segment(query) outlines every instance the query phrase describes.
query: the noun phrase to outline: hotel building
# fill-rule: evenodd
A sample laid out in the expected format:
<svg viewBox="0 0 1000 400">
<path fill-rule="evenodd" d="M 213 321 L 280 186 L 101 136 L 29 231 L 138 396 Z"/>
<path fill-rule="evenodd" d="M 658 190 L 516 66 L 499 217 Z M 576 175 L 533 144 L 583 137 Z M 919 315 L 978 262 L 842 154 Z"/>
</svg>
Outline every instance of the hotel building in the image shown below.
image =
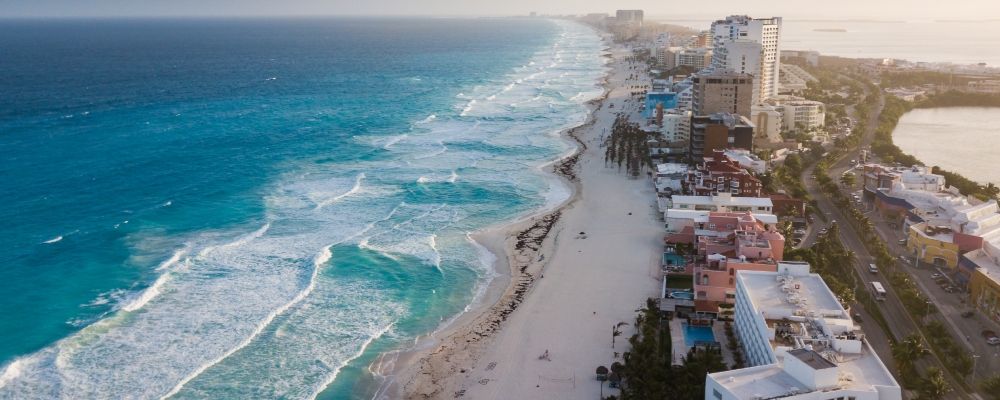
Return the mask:
<svg viewBox="0 0 1000 400">
<path fill-rule="evenodd" d="M 718 113 L 729 113 L 744 116 L 750 116 L 751 107 L 753 100 L 754 79 L 751 75 L 743 73 L 737 73 L 730 71 L 715 71 L 703 74 L 698 74 L 692 77 L 693 91 L 693 112 L 697 115 L 708 115 Z"/>
<path fill-rule="evenodd" d="M 780 52 L 780 35 L 782 19 L 778 17 L 772 18 L 756 19 L 745 16 L 730 16 L 725 19 L 713 22 L 711 29 L 713 37 L 713 58 L 712 65 L 716 68 L 751 74 L 755 77 L 754 103 L 759 103 L 778 94 L 779 84 Z"/>
<path fill-rule="evenodd" d="M 852 399 L 859 400 L 902 400 L 901 388 L 866 340 L 865 336 L 819 275 L 809 273 L 809 264 L 801 262 L 779 262 L 775 272 L 737 271 L 734 316 L 734 328 L 749 367 L 706 375 L 705 400 L 761 400 L 765 399 L 820 400 Z"/>
<path fill-rule="evenodd" d="M 705 155 L 710 155 L 716 150 L 724 150 L 728 148 L 741 148 L 753 151 L 753 142 L 755 127 L 746 117 L 729 113 L 719 113 L 710 115 L 696 115 L 692 117 L 691 128 L 691 137 L 689 151 L 691 159 L 696 162 L 702 161 Z"/>
</svg>

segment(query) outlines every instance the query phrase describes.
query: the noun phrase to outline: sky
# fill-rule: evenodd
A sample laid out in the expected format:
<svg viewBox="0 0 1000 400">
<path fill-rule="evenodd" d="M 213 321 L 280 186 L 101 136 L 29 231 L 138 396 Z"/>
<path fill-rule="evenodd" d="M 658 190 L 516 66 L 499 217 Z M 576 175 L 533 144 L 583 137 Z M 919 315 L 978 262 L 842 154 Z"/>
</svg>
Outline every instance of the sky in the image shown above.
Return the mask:
<svg viewBox="0 0 1000 400">
<path fill-rule="evenodd" d="M 1000 0 L 848 0 L 828 1 L 794 0 L 715 0 L 708 2 L 669 0 L 643 0 L 621 1 L 599 0 L 0 0 L 0 18 L 45 17 L 170 16 L 247 16 L 362 15 L 397 16 L 406 15 L 437 16 L 497 16 L 522 15 L 532 11 L 554 14 L 579 14 L 591 12 L 613 13 L 615 8 L 644 9 L 649 18 L 692 18 L 744 14 L 760 17 L 769 16 L 804 19 L 837 19 L 858 18 L 891 20 L 984 19 L 1000 20 Z"/>
</svg>

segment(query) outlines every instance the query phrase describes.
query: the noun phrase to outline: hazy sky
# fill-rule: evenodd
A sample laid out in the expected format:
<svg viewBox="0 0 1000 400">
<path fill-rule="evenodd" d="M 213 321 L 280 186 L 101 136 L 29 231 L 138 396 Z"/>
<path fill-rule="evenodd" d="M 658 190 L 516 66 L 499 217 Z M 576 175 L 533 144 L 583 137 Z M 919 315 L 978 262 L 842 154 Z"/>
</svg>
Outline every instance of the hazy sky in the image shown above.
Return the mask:
<svg viewBox="0 0 1000 400">
<path fill-rule="evenodd" d="M 716 0 L 708 1 L 650 0 L 617 1 L 603 0 L 0 0 L 0 17 L 69 16 L 85 17 L 100 16 L 231 16 L 304 15 L 515 15 L 536 11 L 540 13 L 564 13 L 613 12 L 615 8 L 638 8 L 646 10 L 647 16 L 669 18 L 719 16 L 738 13 L 756 16 L 782 16 L 796 18 L 872 18 L 896 20 L 967 19 L 1000 19 L 1000 0 L 843 0 L 825 1 L 803 0 Z"/>
</svg>

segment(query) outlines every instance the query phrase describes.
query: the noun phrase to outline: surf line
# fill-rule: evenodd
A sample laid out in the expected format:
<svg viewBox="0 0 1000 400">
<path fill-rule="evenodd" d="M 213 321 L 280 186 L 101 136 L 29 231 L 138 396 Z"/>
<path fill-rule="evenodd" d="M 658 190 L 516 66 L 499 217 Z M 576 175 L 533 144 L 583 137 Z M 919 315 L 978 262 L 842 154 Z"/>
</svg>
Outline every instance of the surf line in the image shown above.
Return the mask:
<svg viewBox="0 0 1000 400">
<path fill-rule="evenodd" d="M 325 246 L 314 258 L 313 263 L 313 270 L 308 285 L 293 298 L 288 302 L 273 311 L 266 316 L 245 339 L 215 359 L 198 367 L 193 371 L 182 379 L 166 394 L 160 397 L 161 400 L 167 399 L 175 395 L 188 383 L 206 371 L 247 346 L 268 326 L 272 323 L 275 318 L 300 303 L 314 290 L 319 271 L 322 265 L 325 265 L 332 257 L 331 249 L 333 244 Z"/>
</svg>

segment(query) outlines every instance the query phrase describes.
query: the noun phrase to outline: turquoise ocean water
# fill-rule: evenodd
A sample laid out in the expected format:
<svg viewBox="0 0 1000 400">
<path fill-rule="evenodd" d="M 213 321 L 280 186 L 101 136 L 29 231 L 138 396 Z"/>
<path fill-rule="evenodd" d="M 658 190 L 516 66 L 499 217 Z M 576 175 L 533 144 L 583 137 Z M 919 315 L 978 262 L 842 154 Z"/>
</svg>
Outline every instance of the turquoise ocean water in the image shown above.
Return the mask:
<svg viewBox="0 0 1000 400">
<path fill-rule="evenodd" d="M 469 306 L 492 276 L 491 255 L 469 238 L 471 232 L 564 199 L 569 190 L 539 168 L 571 149 L 557 133 L 586 119 L 585 102 L 601 94 L 602 44 L 593 30 L 569 22 L 538 20 L 386 19 L 248 20 L 104 20 L 0 21 L 0 153 L 0 221 L 0 398 L 368 398 L 381 379 L 366 370 L 382 352 L 403 348 Z"/>
</svg>

